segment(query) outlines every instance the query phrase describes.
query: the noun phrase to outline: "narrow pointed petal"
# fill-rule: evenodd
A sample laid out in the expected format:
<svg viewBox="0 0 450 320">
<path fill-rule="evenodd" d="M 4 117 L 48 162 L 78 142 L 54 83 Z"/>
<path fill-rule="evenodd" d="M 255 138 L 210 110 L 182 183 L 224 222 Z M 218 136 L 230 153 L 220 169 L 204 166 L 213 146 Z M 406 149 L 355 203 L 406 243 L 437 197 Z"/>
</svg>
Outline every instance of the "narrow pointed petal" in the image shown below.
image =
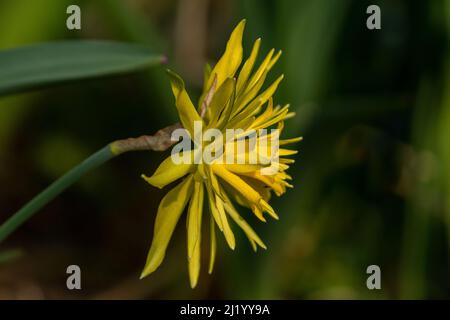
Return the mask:
<svg viewBox="0 0 450 320">
<path fill-rule="evenodd" d="M 258 171 L 261 167 L 261 165 L 255 164 L 226 164 L 224 165 L 226 169 L 234 173 L 240 174 L 243 173 L 248 173 Z"/>
<path fill-rule="evenodd" d="M 275 211 L 274 210 L 265 200 L 261 199 L 260 202 L 261 207 L 265 210 L 264 211 L 268 212 L 274 219 L 279 220 L 279 218 Z"/>
<path fill-rule="evenodd" d="M 159 206 L 155 222 L 153 240 L 148 255 L 146 264 L 141 275 L 141 279 L 155 271 L 163 261 L 167 247 L 173 232 L 178 221 L 191 195 L 193 187 L 193 177 L 189 176 L 182 182 L 168 193 L 162 200 Z"/>
<path fill-rule="evenodd" d="M 207 188 L 208 197 L 210 210 L 211 214 L 216 222 L 218 226 L 220 231 L 223 231 L 223 225 L 222 218 L 218 211 L 217 207 L 215 203 L 215 196 L 213 191 L 209 188 Z"/>
<path fill-rule="evenodd" d="M 261 39 L 259 37 L 255 42 L 252 49 L 251 53 L 249 57 L 244 64 L 239 74 L 239 76 L 237 82 L 237 86 L 236 91 L 237 89 L 238 94 L 245 88 L 245 84 L 246 84 L 252 70 L 258 54 L 260 47 L 261 43 Z"/>
<path fill-rule="evenodd" d="M 280 158 L 279 161 L 282 164 L 291 164 L 295 163 L 295 160 L 294 159 L 284 158 Z"/>
<path fill-rule="evenodd" d="M 198 282 L 198 280 L 200 272 L 200 268 L 201 248 L 201 234 L 199 234 L 198 243 L 195 248 L 191 258 L 189 259 L 188 260 L 188 265 L 190 282 L 191 288 L 195 288 Z"/>
<path fill-rule="evenodd" d="M 295 143 L 303 140 L 303 137 L 297 137 L 289 139 L 284 139 L 279 141 L 279 145 L 281 146 L 283 145 Z"/>
<path fill-rule="evenodd" d="M 172 90 L 176 100 L 175 104 L 182 124 L 185 129 L 188 130 L 192 137 L 194 137 L 194 131 L 193 129 L 194 125 L 194 121 L 202 121 L 202 120 L 196 109 L 193 104 L 185 88 L 184 81 L 175 73 L 169 70 L 167 70 L 171 82 Z"/>
<path fill-rule="evenodd" d="M 247 106 L 246 106 L 244 110 L 235 117 L 240 119 L 243 120 L 254 114 L 255 114 L 255 110 L 256 110 L 261 106 L 265 104 L 273 95 L 276 91 L 280 82 L 284 79 L 284 75 L 282 75 L 276 79 L 268 88 L 257 97 Z"/>
<path fill-rule="evenodd" d="M 263 215 L 263 211 L 259 208 L 259 206 L 252 204 L 251 207 L 252 212 L 254 213 L 257 218 L 263 222 L 267 222 Z"/>
<path fill-rule="evenodd" d="M 224 205 L 223 201 L 216 194 L 216 199 L 215 203 L 222 221 L 223 225 L 223 232 L 228 245 L 233 251 L 235 248 L 235 238 L 230 226 L 225 212 Z"/>
<path fill-rule="evenodd" d="M 276 63 L 279 59 L 282 53 L 282 50 L 279 50 L 275 56 L 276 57 L 273 57 L 267 67 L 268 70 L 272 69 L 272 68 Z"/>
<path fill-rule="evenodd" d="M 258 68 L 255 72 L 250 79 L 246 90 L 248 91 L 249 90 L 260 80 L 263 75 L 267 73 L 269 64 L 272 60 L 273 55 L 275 51 L 274 49 L 271 49 L 264 59 L 260 66 Z"/>
<path fill-rule="evenodd" d="M 231 203 L 232 202 L 227 202 L 229 203 L 225 203 L 225 208 L 227 212 L 230 216 L 240 228 L 244 231 L 246 235 L 249 239 L 253 248 L 253 242 L 258 244 L 261 248 L 267 249 L 266 245 L 263 242 L 256 233 L 245 220 L 241 217 L 237 211 Z M 254 249 L 256 252 L 255 248 Z"/>
<path fill-rule="evenodd" d="M 229 120 L 234 106 L 236 94 L 236 89 L 235 85 L 236 83 L 234 80 L 234 85 L 230 98 L 228 102 L 223 109 L 216 121 L 216 128 L 220 130 L 221 130 L 225 127 Z"/>
<path fill-rule="evenodd" d="M 279 148 L 279 156 L 288 156 L 297 154 L 298 152 L 297 150 L 293 150 L 281 148 L 280 150 Z"/>
<path fill-rule="evenodd" d="M 215 74 L 217 75 L 217 86 L 219 87 L 224 82 L 226 78 L 233 77 L 242 61 L 243 50 L 242 45 L 242 39 L 246 21 L 242 20 L 236 27 L 233 31 L 227 43 L 225 51 L 223 55 L 213 69 L 210 76 L 209 81 L 205 85 L 204 91 L 208 90 L 212 83 L 212 79 Z"/>
<path fill-rule="evenodd" d="M 199 242 L 201 230 L 201 221 L 203 208 L 204 190 L 203 186 L 203 182 L 194 181 L 194 188 L 193 192 L 189 206 L 188 213 L 187 235 L 188 251 L 188 257 L 192 258 L 195 249 Z"/>
<path fill-rule="evenodd" d="M 247 173 L 241 173 L 244 175 L 262 182 L 269 187 L 278 195 L 282 194 L 283 190 L 280 184 L 278 183 L 277 182 L 273 176 L 265 175 L 263 175 L 259 172 L 249 172 Z"/>
<path fill-rule="evenodd" d="M 181 178 L 193 170 L 194 164 L 176 164 L 172 161 L 172 157 L 170 156 L 164 160 L 159 166 L 153 175 L 150 177 L 143 175 L 140 176 L 150 184 L 160 189 L 173 182 Z"/>
<path fill-rule="evenodd" d="M 196 287 L 198 281 L 200 270 L 201 241 L 201 227 L 204 193 L 203 182 L 199 181 L 194 181 L 193 193 L 191 199 L 188 211 L 188 226 L 187 230 L 188 254 L 188 265 L 191 289 L 192 288 Z"/>
<path fill-rule="evenodd" d="M 234 97 L 234 92 L 236 84 L 236 80 L 233 78 L 227 78 L 220 88 L 215 93 L 208 108 L 207 113 L 209 119 L 208 128 L 214 128 L 218 120 L 219 116 L 229 103 L 231 98 Z"/>
<path fill-rule="evenodd" d="M 264 84 L 267 74 L 267 69 L 261 76 L 257 82 L 252 86 L 247 88 L 244 92 L 242 92 L 237 96 L 235 104 L 232 113 L 232 117 L 233 117 L 240 113 L 248 104 L 251 101 L 255 98 L 261 89 Z"/>
<path fill-rule="evenodd" d="M 213 271 L 215 260 L 217 247 L 215 229 L 215 222 L 213 217 L 211 214 L 210 219 L 210 256 L 208 272 L 210 275 Z"/>
<path fill-rule="evenodd" d="M 230 184 L 234 188 L 238 191 L 248 200 L 252 203 L 257 204 L 261 198 L 260 194 L 252 188 L 243 180 L 237 175 L 230 172 L 224 166 L 218 165 L 212 165 L 213 172 Z"/>
</svg>

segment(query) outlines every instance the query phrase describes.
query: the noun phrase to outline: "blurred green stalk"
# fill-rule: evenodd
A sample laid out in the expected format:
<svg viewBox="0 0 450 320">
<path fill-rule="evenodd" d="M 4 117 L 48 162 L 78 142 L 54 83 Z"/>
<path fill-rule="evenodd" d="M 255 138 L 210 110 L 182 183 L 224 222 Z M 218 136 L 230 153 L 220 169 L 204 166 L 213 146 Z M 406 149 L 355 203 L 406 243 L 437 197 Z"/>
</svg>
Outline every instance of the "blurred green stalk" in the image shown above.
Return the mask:
<svg viewBox="0 0 450 320">
<path fill-rule="evenodd" d="M 180 128 L 180 124 L 176 123 L 177 124 L 161 129 L 152 136 L 145 135 L 140 137 L 117 140 L 109 144 L 92 155 L 54 182 L 48 187 L 29 202 L 4 223 L 0 228 L 0 243 L 25 222 L 33 216 L 36 212 L 77 181 L 86 173 L 113 158 L 125 152 L 149 150 L 158 151 L 163 151 L 169 148 L 175 142 L 171 140 L 171 135 L 174 130 Z"/>
<path fill-rule="evenodd" d="M 93 154 L 85 160 L 55 181 L 48 187 L 34 198 L 18 211 L 10 218 L 0 226 L 0 243 L 4 240 L 25 222 L 32 217 L 35 213 L 82 177 L 87 172 L 97 167 L 116 156 L 112 151 L 110 145 L 107 146 Z"/>
</svg>

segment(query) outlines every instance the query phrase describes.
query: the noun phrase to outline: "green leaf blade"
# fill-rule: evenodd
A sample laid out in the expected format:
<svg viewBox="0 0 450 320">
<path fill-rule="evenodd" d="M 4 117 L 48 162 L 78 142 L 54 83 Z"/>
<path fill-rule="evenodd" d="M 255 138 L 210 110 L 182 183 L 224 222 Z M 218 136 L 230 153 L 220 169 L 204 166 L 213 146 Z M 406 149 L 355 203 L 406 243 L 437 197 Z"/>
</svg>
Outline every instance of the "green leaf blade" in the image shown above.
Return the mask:
<svg viewBox="0 0 450 320">
<path fill-rule="evenodd" d="M 164 56 L 155 54 L 146 46 L 116 42 L 104 41 L 64 41 L 60 42 L 46 43 L 0 51 L 0 95 L 15 93 L 69 81 L 123 74 L 133 72 L 153 66 L 159 65 L 167 61 Z"/>
</svg>

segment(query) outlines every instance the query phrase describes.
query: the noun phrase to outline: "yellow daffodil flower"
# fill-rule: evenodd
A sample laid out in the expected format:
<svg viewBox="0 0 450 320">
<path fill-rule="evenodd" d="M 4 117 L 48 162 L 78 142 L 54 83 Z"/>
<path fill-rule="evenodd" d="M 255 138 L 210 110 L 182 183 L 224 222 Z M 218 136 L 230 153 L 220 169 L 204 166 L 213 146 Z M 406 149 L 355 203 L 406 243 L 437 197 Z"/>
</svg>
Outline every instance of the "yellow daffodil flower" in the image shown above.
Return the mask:
<svg viewBox="0 0 450 320">
<path fill-rule="evenodd" d="M 264 212 L 278 220 L 276 212 L 269 204 L 271 193 L 280 196 L 292 185 L 286 182 L 292 178 L 285 172 L 294 161 L 285 157 L 296 153 L 296 151 L 282 148 L 284 145 L 296 142 L 301 138 L 279 140 L 280 148 L 276 159 L 277 171 L 269 174 L 263 174 L 262 170 L 274 164 L 273 160 L 269 162 L 259 160 L 255 163 L 221 163 L 217 162 L 196 164 L 192 163 L 175 164 L 170 157 L 163 161 L 151 177 L 143 176 L 146 181 L 155 187 L 162 188 L 176 181 L 181 181 L 164 196 L 159 206 L 156 218 L 152 243 L 141 279 L 155 271 L 163 261 L 168 244 L 180 217 L 187 206 L 187 253 L 190 284 L 194 289 L 199 279 L 201 246 L 203 238 L 201 232 L 203 219 L 209 219 L 210 247 L 209 274 L 213 271 L 216 252 L 216 226 L 222 232 L 230 249 L 235 249 L 235 238 L 230 226 L 233 221 L 241 228 L 248 238 L 255 252 L 258 246 L 266 249 L 266 245 L 237 211 L 233 201 L 252 210 L 255 216 L 265 222 Z M 241 66 L 243 55 L 242 40 L 245 23 L 244 19 L 234 29 L 228 41 L 224 54 L 213 68 L 206 67 L 203 91 L 197 109 L 194 105 L 185 89 L 183 80 L 173 72 L 168 71 L 176 106 L 182 126 L 194 138 L 194 122 L 199 122 L 206 128 L 215 128 L 223 132 L 227 129 L 241 129 L 245 132 L 276 127 L 280 133 L 283 129 L 284 120 L 293 116 L 288 106 L 274 106 L 272 97 L 284 75 L 279 77 L 263 91 L 261 90 L 267 75 L 281 55 L 281 50 L 277 53 L 272 49 L 258 67 L 254 67 L 260 48 L 261 39 L 257 39 L 248 58 Z M 235 136 L 225 141 L 225 156 L 229 149 L 235 149 L 239 137 Z M 204 215 L 203 209 L 206 202 L 209 208 L 209 215 Z M 250 156 L 245 153 L 244 160 Z"/>
</svg>

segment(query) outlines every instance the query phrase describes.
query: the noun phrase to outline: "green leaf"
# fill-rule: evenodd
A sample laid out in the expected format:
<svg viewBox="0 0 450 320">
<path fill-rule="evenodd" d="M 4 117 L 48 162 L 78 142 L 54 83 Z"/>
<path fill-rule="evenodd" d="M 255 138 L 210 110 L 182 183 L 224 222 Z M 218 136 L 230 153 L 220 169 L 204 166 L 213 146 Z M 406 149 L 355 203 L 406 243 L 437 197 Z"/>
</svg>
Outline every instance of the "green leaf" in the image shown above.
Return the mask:
<svg viewBox="0 0 450 320">
<path fill-rule="evenodd" d="M 155 55 L 148 47 L 134 44 L 104 41 L 62 41 L 35 45 L 0 51 L 0 95 L 14 93 L 59 83 L 74 80 L 127 73 L 164 63 L 166 59 L 163 55 Z"/>
</svg>

